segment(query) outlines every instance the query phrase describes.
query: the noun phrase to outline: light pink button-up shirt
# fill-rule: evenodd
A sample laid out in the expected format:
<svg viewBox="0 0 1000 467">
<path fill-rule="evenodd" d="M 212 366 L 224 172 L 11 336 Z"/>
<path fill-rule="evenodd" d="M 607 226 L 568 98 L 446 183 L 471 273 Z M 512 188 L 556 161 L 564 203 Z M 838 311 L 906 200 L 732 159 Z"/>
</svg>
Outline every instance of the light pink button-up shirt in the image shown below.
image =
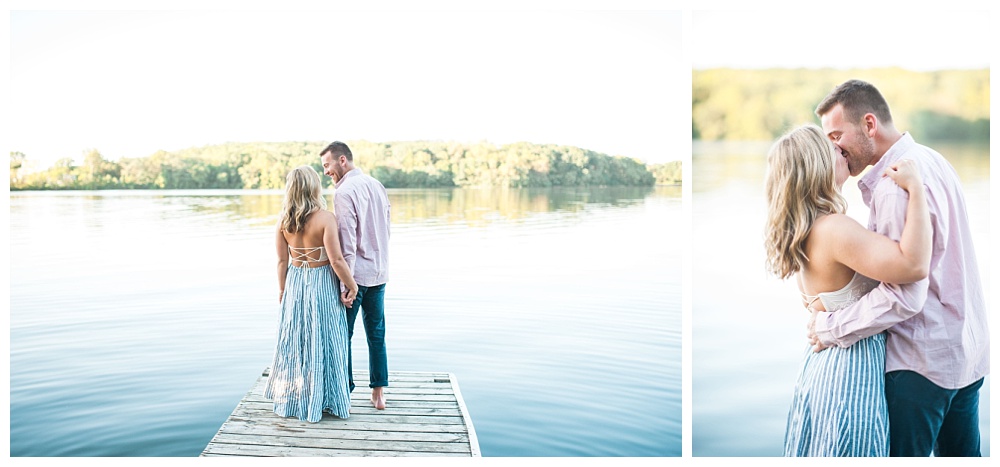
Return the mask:
<svg viewBox="0 0 1000 467">
<path fill-rule="evenodd" d="M 957 173 L 939 153 L 914 141 L 906 132 L 859 181 L 864 201 L 870 208 L 869 229 L 898 241 L 902 233 L 908 200 L 908 194 L 882 173 L 887 166 L 900 159 L 913 159 L 921 169 L 934 232 L 929 278 L 914 283 L 902 285 L 882 283 L 855 304 L 832 313 L 820 313 L 817 317 L 816 332 L 823 344 L 847 347 L 865 337 L 887 330 L 885 371 L 906 370 L 917 372 L 943 388 L 957 389 L 971 384 L 989 373 L 989 337 L 986 306 L 972 240 L 964 197 Z"/>
<path fill-rule="evenodd" d="M 334 208 L 337 219 L 341 246 L 345 260 L 350 267 L 355 281 L 362 286 L 374 286 L 386 283 L 388 279 L 388 245 L 390 233 L 390 205 L 385 188 L 379 181 L 365 174 L 360 169 L 356 168 L 348 172 L 337 182 L 334 197 Z"/>
</svg>

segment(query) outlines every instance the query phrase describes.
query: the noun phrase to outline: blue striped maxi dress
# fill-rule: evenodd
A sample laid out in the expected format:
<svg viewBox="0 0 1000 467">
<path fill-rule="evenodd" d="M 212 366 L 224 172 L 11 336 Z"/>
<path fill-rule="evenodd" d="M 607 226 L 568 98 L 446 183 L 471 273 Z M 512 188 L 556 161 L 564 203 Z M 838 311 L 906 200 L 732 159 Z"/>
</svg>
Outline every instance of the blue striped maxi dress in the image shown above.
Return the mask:
<svg viewBox="0 0 1000 467">
<path fill-rule="evenodd" d="M 290 266 L 287 272 L 276 347 L 264 396 L 272 401 L 275 414 L 284 417 L 294 417 L 311 422 L 319 422 L 325 410 L 342 419 L 349 418 L 350 404 L 348 369 L 348 335 L 345 308 L 339 298 L 340 285 L 329 265 L 314 268 Z"/>
<path fill-rule="evenodd" d="M 885 333 L 881 333 L 861 340 L 848 348 L 832 347 L 817 353 L 809 346 L 806 350 L 803 364 L 797 380 L 787 422 L 783 455 L 793 457 L 813 456 L 844 457 L 872 457 L 889 456 L 889 422 L 884 390 Z M 850 283 L 839 291 L 819 294 L 827 310 L 835 311 L 853 303 L 876 286 L 878 282 L 856 273 Z"/>
</svg>

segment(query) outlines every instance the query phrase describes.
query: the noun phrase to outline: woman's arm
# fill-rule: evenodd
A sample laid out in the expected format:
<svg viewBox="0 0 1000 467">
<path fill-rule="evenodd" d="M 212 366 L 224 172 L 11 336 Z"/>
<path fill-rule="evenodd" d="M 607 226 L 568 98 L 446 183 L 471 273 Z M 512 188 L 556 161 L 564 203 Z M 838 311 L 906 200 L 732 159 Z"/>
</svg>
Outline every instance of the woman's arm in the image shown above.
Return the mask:
<svg viewBox="0 0 1000 467">
<path fill-rule="evenodd" d="M 891 178 L 904 190 L 909 193 L 905 224 L 899 242 L 865 228 L 846 215 L 825 216 L 822 223 L 826 233 L 824 237 L 829 241 L 832 255 L 835 260 L 868 277 L 884 282 L 895 284 L 911 283 L 926 278 L 929 273 L 933 232 L 923 184 L 916 166 L 912 161 L 904 160 L 890 166 L 884 175 Z"/>
<path fill-rule="evenodd" d="M 899 243 L 899 248 L 910 260 L 914 276 L 914 281 L 928 277 L 933 246 L 933 229 L 926 197 L 926 191 L 915 162 L 911 160 L 901 160 L 886 169 L 885 174 L 894 181 L 909 194 L 904 228 Z"/>
<path fill-rule="evenodd" d="M 358 291 L 358 286 L 355 281 L 349 266 L 343 255 L 340 245 L 337 224 L 337 219 L 333 213 L 329 213 L 327 220 L 324 224 L 323 237 L 323 243 L 330 261 L 333 270 L 336 275 L 344 286 L 345 290 L 341 294 L 341 301 L 348 307 L 352 306 Z"/>
<path fill-rule="evenodd" d="M 276 250 L 278 258 L 277 268 L 279 288 L 279 303 L 281 303 L 283 295 L 288 266 L 288 247 L 280 226 L 276 230 Z"/>
</svg>

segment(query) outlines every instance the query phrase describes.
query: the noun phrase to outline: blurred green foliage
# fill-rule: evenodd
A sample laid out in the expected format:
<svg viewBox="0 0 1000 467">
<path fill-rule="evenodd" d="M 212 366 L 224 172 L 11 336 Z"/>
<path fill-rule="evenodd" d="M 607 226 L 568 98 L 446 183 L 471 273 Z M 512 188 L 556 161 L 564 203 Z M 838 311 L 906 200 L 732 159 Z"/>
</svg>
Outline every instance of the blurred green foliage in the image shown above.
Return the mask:
<svg viewBox="0 0 1000 467">
<path fill-rule="evenodd" d="M 666 164 L 652 168 L 635 159 L 608 155 L 570 146 L 517 143 L 504 145 L 425 141 L 382 143 L 349 140 L 356 165 L 389 188 L 470 187 L 652 186 L 662 179 L 673 185 L 680 182 L 680 165 Z M 145 158 L 123 158 L 116 162 L 105 160 L 96 149 L 87 152 L 82 165 L 76 166 L 71 159 L 63 159 L 49 169 L 30 173 L 22 173 L 27 156 L 19 152 L 11 152 L 10 186 L 12 190 L 87 189 L 283 189 L 288 170 L 301 165 L 309 165 L 322 173 L 319 152 L 326 147 L 327 142 L 283 142 L 279 143 L 226 143 L 171 152 L 161 151 Z M 330 179 L 324 176 L 324 183 L 331 184 Z"/>
<path fill-rule="evenodd" d="M 830 69 L 708 69 L 693 71 L 692 134 L 694 139 L 709 141 L 754 141 L 775 139 L 791 128 L 806 123 L 820 123 L 814 112 L 819 102 L 837 85 L 850 79 L 866 80 L 876 86 L 888 102 L 897 129 L 910 132 L 919 140 L 968 140 L 989 141 L 990 83 L 988 69 L 920 72 L 896 68 L 846 70 Z"/>
<path fill-rule="evenodd" d="M 650 171 L 652 172 L 656 180 L 657 185 L 682 185 L 682 165 L 681 161 L 672 161 L 661 164 L 656 164 L 649 166 Z"/>
</svg>

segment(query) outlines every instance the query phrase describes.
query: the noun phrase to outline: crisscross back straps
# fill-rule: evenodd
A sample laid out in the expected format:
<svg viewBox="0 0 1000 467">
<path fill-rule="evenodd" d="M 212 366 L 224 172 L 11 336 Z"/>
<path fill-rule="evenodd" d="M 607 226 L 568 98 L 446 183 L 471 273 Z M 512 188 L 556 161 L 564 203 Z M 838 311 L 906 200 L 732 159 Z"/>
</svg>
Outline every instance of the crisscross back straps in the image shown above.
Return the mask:
<svg viewBox="0 0 1000 467">
<path fill-rule="evenodd" d="M 805 307 L 807 311 L 811 311 L 810 307 L 814 302 L 820 298 L 819 294 L 814 296 L 810 295 L 800 292 L 800 296 L 801 295 L 803 299 L 807 301 L 807 303 Z"/>
<path fill-rule="evenodd" d="M 325 248 L 323 246 L 298 248 L 290 246 L 288 246 L 289 253 L 292 265 L 301 267 L 304 263 L 328 261 Z M 318 258 L 314 258 L 316 252 L 320 253 L 319 254 Z M 300 263 L 297 265 L 293 264 L 296 260 Z"/>
</svg>

